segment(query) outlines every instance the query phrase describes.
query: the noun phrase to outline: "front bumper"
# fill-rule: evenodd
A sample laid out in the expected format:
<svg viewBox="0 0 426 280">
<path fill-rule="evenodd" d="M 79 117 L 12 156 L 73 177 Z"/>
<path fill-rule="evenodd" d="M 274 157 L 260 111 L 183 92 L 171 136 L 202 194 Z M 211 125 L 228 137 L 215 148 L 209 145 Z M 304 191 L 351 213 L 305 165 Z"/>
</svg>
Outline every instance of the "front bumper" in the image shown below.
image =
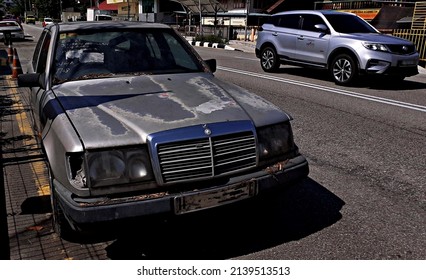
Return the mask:
<svg viewBox="0 0 426 280">
<path fill-rule="evenodd" d="M 418 69 L 419 57 L 418 52 L 410 55 L 402 55 L 387 53 L 374 52 L 370 52 L 360 60 L 361 65 L 361 69 L 367 74 L 380 75 L 392 75 L 408 77 L 418 74 Z"/>
<path fill-rule="evenodd" d="M 81 225 L 102 222 L 106 222 L 165 213 L 174 214 L 179 214 L 201 210 L 236 202 L 259 194 L 270 189 L 279 188 L 283 188 L 287 185 L 307 177 L 309 172 L 309 168 L 307 160 L 301 155 L 300 155 L 283 164 L 278 164 L 267 169 L 237 177 L 232 177 L 226 184 L 200 190 L 194 190 L 181 193 L 161 193 L 153 195 L 137 196 L 113 199 L 105 199 L 101 201 L 90 198 L 75 197 L 70 191 L 65 188 L 54 179 L 54 186 L 55 194 L 62 209 L 70 222 Z M 187 205 L 195 201 L 196 205 Z M 222 195 L 222 199 L 217 197 Z M 199 201 L 204 201 L 201 205 Z"/>
</svg>

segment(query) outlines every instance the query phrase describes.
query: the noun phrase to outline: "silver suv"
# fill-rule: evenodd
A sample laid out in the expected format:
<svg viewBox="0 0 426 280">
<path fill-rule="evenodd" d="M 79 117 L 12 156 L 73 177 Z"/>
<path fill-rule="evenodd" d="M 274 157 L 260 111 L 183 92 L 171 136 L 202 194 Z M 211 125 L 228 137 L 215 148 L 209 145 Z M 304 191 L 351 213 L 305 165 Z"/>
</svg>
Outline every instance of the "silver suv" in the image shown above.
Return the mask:
<svg viewBox="0 0 426 280">
<path fill-rule="evenodd" d="M 321 68 L 329 70 L 336 84 L 345 85 L 351 84 L 362 74 L 388 75 L 399 80 L 418 74 L 418 68 L 419 56 L 413 43 L 397 37 L 382 34 L 361 18 L 353 14 L 334 11 L 291 11 L 278 13 L 270 17 L 269 21 L 260 27 L 256 47 L 256 55 L 260 60 L 262 69 L 267 72 L 277 71 L 281 64 L 287 64 Z"/>
</svg>

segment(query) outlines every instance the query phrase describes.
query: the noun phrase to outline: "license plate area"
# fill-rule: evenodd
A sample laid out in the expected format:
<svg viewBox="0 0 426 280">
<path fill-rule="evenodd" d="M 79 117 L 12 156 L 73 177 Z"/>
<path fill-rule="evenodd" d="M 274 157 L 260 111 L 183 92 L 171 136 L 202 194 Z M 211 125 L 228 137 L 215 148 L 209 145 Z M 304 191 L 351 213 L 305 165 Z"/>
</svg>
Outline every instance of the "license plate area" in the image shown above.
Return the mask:
<svg viewBox="0 0 426 280">
<path fill-rule="evenodd" d="M 399 61 L 399 66 L 404 67 L 408 67 L 417 66 L 417 61 L 415 60 L 403 60 Z"/>
<path fill-rule="evenodd" d="M 201 191 L 194 193 L 186 195 L 182 195 L 174 197 L 174 210 L 176 215 L 197 211 L 227 204 L 246 199 L 255 196 L 257 193 L 257 181 L 247 181 L 245 182 L 228 186 L 224 188 L 211 190 Z"/>
</svg>

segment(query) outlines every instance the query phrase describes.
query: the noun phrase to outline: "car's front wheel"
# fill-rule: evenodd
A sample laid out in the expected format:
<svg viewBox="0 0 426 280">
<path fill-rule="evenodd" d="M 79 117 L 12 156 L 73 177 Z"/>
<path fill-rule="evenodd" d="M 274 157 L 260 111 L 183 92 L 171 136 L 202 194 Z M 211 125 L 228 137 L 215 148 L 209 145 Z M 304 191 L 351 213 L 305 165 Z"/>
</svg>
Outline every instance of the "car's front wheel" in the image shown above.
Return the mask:
<svg viewBox="0 0 426 280">
<path fill-rule="evenodd" d="M 52 172 L 50 171 L 49 170 L 50 190 L 50 195 L 52 211 L 52 225 L 54 230 L 60 237 L 64 238 L 68 238 L 71 234 L 73 231 L 69 223 L 66 218 L 64 213 L 59 203 L 55 193 L 53 182 Z"/>
<path fill-rule="evenodd" d="M 344 54 L 340 54 L 333 59 L 331 66 L 331 71 L 332 77 L 335 83 L 339 85 L 348 85 L 354 83 L 354 82 L 358 76 L 358 66 L 356 62 L 350 55 Z"/>
<path fill-rule="evenodd" d="M 280 63 L 276 52 L 274 48 L 270 47 L 266 47 L 261 50 L 260 60 L 262 69 L 266 72 L 273 72 L 277 71 L 280 66 Z"/>
</svg>

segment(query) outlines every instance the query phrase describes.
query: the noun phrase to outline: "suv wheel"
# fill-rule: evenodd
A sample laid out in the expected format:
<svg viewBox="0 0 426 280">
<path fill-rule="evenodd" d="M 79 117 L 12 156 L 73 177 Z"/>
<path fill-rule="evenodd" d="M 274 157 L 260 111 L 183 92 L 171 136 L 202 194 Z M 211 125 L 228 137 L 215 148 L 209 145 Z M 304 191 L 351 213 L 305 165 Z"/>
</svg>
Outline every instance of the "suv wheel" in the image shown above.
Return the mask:
<svg viewBox="0 0 426 280">
<path fill-rule="evenodd" d="M 260 60 L 262 69 L 266 72 L 273 72 L 277 71 L 280 66 L 280 64 L 275 49 L 271 47 L 266 47 L 262 49 L 260 56 Z"/>
<path fill-rule="evenodd" d="M 332 63 L 331 68 L 331 72 L 334 82 L 339 85 L 347 85 L 353 83 L 358 75 L 358 67 L 356 61 L 350 56 L 346 54 L 340 54 L 335 57 Z"/>
</svg>

